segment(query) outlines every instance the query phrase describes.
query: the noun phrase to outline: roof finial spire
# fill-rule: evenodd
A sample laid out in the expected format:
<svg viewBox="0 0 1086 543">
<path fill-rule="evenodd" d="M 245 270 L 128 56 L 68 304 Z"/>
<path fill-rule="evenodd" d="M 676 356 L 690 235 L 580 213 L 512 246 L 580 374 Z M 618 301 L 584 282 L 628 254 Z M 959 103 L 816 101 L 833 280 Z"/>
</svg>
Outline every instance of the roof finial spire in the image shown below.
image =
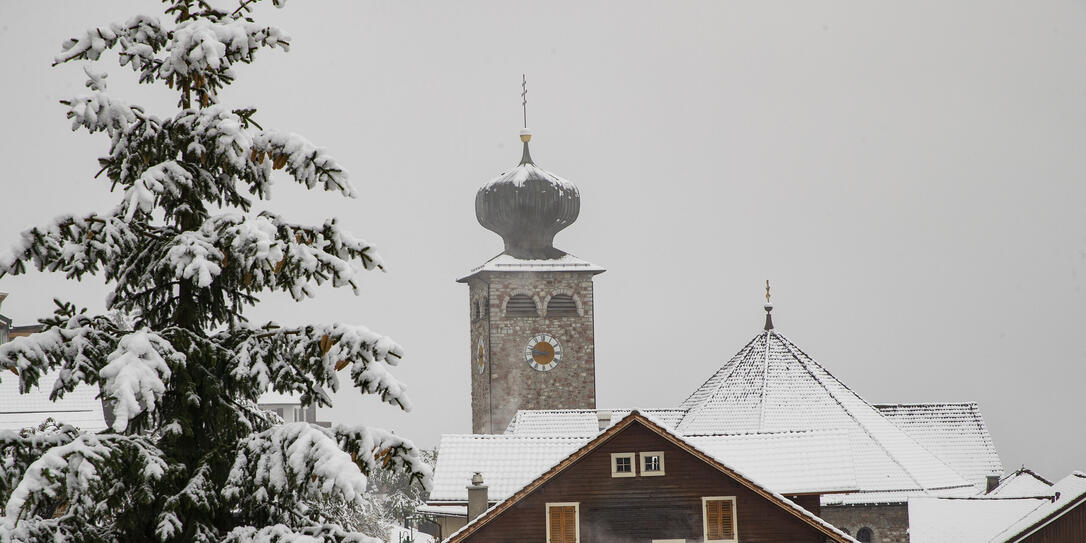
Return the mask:
<svg viewBox="0 0 1086 543">
<path fill-rule="evenodd" d="M 526 120 L 526 97 L 527 93 L 526 82 L 526 75 L 522 73 L 522 103 L 524 126 L 520 133 L 520 138 L 523 143 L 523 151 L 521 164 L 534 164 L 530 155 L 528 143 L 531 139 L 531 132 L 528 130 Z"/>
<path fill-rule="evenodd" d="M 765 287 L 766 293 L 766 304 L 763 306 L 766 312 L 766 316 L 764 328 L 767 331 L 772 330 L 774 327 L 772 321 L 771 312 L 773 308 L 771 301 L 770 281 L 767 278 Z"/>
</svg>

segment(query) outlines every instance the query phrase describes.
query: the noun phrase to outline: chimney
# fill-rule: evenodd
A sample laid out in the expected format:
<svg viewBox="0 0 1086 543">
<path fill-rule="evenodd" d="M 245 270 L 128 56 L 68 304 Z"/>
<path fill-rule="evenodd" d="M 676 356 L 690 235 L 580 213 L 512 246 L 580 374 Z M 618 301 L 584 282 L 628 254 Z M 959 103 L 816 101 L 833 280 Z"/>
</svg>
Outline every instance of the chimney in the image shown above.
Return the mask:
<svg viewBox="0 0 1086 543">
<path fill-rule="evenodd" d="M 986 478 L 986 494 L 992 492 L 995 488 L 999 486 L 1000 480 L 1000 475 L 988 475 Z"/>
<path fill-rule="evenodd" d="M 598 424 L 598 430 L 602 432 L 602 431 L 607 429 L 611 425 L 612 412 L 608 410 L 601 410 L 597 412 Z"/>
<path fill-rule="evenodd" d="M 471 485 L 467 486 L 468 494 L 467 521 L 470 522 L 488 509 L 488 487 L 483 482 L 483 478 L 480 472 L 476 472 L 471 479 Z"/>
</svg>

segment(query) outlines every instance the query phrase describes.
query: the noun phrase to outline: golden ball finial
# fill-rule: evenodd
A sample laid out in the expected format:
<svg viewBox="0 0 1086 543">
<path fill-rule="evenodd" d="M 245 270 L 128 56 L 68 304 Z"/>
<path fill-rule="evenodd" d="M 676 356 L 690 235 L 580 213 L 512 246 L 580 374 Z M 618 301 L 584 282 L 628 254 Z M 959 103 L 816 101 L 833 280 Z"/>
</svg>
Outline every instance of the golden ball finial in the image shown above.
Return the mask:
<svg viewBox="0 0 1086 543">
<path fill-rule="evenodd" d="M 520 131 L 520 138 L 522 142 L 526 143 L 530 141 L 532 136 L 531 131 L 525 128 Z"/>
</svg>

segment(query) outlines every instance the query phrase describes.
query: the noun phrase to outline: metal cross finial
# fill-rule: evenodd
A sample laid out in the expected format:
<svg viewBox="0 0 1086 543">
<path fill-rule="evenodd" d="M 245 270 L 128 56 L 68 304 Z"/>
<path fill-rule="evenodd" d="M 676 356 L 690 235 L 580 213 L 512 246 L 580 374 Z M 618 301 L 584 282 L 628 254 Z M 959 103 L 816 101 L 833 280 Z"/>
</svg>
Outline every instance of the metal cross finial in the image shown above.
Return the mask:
<svg viewBox="0 0 1086 543">
<path fill-rule="evenodd" d="M 523 114 L 524 128 L 527 128 L 526 115 L 526 97 L 527 93 L 526 84 L 526 74 L 522 74 L 522 102 Z"/>
<path fill-rule="evenodd" d="M 767 304 L 770 303 L 771 294 L 770 291 L 770 283 L 768 279 L 766 281 L 766 289 L 765 287 L 766 293 L 766 300 Z"/>
</svg>

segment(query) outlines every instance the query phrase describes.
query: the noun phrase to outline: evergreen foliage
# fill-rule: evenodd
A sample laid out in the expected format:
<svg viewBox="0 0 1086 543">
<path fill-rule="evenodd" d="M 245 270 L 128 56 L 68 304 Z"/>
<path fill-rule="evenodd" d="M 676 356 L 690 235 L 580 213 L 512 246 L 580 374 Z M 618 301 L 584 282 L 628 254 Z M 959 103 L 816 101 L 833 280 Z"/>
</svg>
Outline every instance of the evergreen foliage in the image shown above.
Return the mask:
<svg viewBox="0 0 1086 543">
<path fill-rule="evenodd" d="M 321 427 L 304 422 L 286 423 L 256 408 L 257 398 L 268 389 L 300 395 L 303 404 L 328 406 L 344 375 L 354 386 L 406 411 L 410 407 L 403 384 L 389 371 L 403 355 L 397 343 L 360 325 L 316 324 L 292 328 L 248 322 L 243 315 L 262 292 L 282 291 L 301 301 L 323 283 L 356 289 L 361 273 L 383 267 L 371 245 L 342 231 L 334 218 L 316 226 L 294 224 L 271 212 L 250 213 L 254 199 L 267 199 L 277 169 L 306 186 L 356 197 L 345 170 L 325 151 L 297 135 L 261 128 L 253 108 L 232 108 L 219 102 L 218 92 L 234 80 L 234 65 L 252 62 L 260 48 L 289 49 L 290 38 L 278 28 L 257 24 L 250 15 L 257 0 L 244 0 L 232 11 L 218 9 L 203 0 L 165 0 L 167 21 L 139 14 L 126 22 L 91 29 L 66 42 L 55 62 L 96 61 L 110 49 L 147 84 L 165 84 L 179 93 L 177 114 L 160 118 L 106 93 L 106 76 L 86 67 L 88 93 L 62 102 L 75 129 L 106 133 L 112 143 L 99 171 L 123 197 L 109 213 L 59 217 L 49 225 L 24 231 L 11 253 L 0 257 L 0 274 L 23 274 L 29 267 L 63 273 L 72 281 L 99 274 L 112 288 L 105 315 L 93 315 L 62 302 L 41 333 L 0 346 L 0 368 L 17 374 L 22 392 L 36 386 L 43 373 L 59 371 L 54 399 L 82 384 L 97 386 L 115 415 L 110 428 L 96 435 L 49 423 L 36 431 L 0 432 L 0 540 L 9 541 L 122 542 L 126 541 L 205 542 L 367 541 L 371 538 L 338 525 L 326 504 L 364 505 L 367 476 L 377 471 L 401 473 L 412 485 L 428 485 L 430 470 L 411 443 L 391 433 L 358 426 Z"/>
</svg>

